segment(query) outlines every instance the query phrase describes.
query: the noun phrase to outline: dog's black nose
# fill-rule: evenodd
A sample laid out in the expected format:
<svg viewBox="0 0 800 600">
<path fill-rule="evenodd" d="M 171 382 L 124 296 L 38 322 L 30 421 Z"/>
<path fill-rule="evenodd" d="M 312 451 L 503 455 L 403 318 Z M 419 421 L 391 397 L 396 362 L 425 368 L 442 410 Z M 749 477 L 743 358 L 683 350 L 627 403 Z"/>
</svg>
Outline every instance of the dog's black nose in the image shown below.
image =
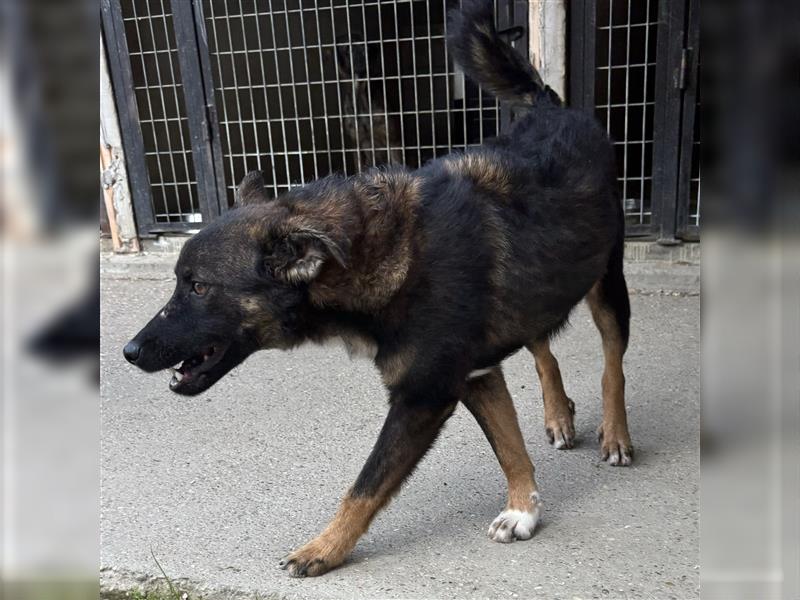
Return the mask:
<svg viewBox="0 0 800 600">
<path fill-rule="evenodd" d="M 123 354 L 126 360 L 132 364 L 136 364 L 140 354 L 141 346 L 136 340 L 132 340 L 127 343 L 123 349 Z"/>
</svg>

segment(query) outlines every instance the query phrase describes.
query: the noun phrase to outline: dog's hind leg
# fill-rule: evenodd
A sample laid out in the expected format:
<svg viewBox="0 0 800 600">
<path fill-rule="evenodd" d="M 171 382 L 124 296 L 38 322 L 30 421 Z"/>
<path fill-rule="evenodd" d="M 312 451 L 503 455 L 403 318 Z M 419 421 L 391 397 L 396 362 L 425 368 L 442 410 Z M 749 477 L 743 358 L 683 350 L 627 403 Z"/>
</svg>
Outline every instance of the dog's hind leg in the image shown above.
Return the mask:
<svg viewBox="0 0 800 600">
<path fill-rule="evenodd" d="M 567 397 L 563 384 L 558 362 L 551 352 L 548 339 L 544 339 L 530 344 L 528 348 L 534 356 L 536 369 L 541 383 L 544 405 L 544 415 L 545 431 L 550 443 L 559 449 L 573 448 L 575 436 L 574 422 L 575 406 L 573 401 Z"/>
<path fill-rule="evenodd" d="M 605 363 L 602 379 L 603 419 L 598 431 L 601 447 L 601 457 L 612 465 L 626 466 L 631 464 L 633 456 L 633 447 L 631 443 L 628 429 L 624 393 L 625 379 L 623 371 L 623 356 L 627 347 L 629 335 L 630 306 L 627 288 L 622 270 L 622 253 L 620 244 L 612 254 L 606 275 L 593 286 L 586 298 L 596 325 L 601 334 Z"/>
<path fill-rule="evenodd" d="M 534 475 L 534 467 L 526 450 L 514 407 L 500 368 L 496 366 L 485 375 L 471 379 L 463 402 L 474 416 L 490 442 L 508 482 L 508 498 L 506 508 L 491 524 L 488 534 L 494 541 L 503 542 L 528 539 L 532 536 L 539 517 L 540 509 L 539 497 Z"/>
<path fill-rule="evenodd" d="M 325 530 L 316 538 L 290 554 L 281 561 L 280 566 L 296 577 L 314 576 L 322 574 L 341 564 L 347 557 L 378 511 L 385 506 L 432 444 L 443 424 L 452 413 L 456 402 L 439 404 L 435 407 L 424 404 L 416 404 L 401 398 L 393 398 L 391 407 L 377 441 L 358 478 L 343 500 L 337 513 Z"/>
</svg>

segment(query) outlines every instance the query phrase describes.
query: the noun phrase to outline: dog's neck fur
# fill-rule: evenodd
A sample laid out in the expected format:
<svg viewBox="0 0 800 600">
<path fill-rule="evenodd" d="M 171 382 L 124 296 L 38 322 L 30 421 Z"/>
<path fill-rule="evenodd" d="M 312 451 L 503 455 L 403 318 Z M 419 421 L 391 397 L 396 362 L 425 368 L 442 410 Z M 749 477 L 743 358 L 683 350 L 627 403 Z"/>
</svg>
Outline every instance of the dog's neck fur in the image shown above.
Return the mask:
<svg viewBox="0 0 800 600">
<path fill-rule="evenodd" d="M 309 205 L 307 218 L 328 221 L 327 225 L 339 230 L 346 238 L 350 247 L 347 268 L 342 267 L 331 260 L 309 287 L 309 299 L 316 308 L 335 309 L 370 315 L 374 315 L 388 304 L 405 282 L 413 261 L 412 232 L 415 222 L 419 191 L 419 180 L 409 171 L 402 169 L 373 170 L 356 177 L 339 181 L 332 199 Z"/>
</svg>

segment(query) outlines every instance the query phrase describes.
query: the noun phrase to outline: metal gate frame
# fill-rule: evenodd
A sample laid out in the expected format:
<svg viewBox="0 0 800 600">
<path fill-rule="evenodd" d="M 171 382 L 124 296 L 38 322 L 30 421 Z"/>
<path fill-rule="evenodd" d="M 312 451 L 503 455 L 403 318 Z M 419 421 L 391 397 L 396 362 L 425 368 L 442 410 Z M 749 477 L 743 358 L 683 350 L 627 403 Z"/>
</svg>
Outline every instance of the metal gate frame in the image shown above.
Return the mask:
<svg viewBox="0 0 800 600">
<path fill-rule="evenodd" d="M 221 163 L 222 158 L 217 117 L 201 3 L 197 0 L 169 0 L 173 18 L 174 30 L 191 145 L 191 155 L 197 180 L 198 201 L 204 225 L 209 223 L 227 209 Z M 150 178 L 145 158 L 145 152 L 122 13 L 121 0 L 101 0 L 102 30 L 108 50 L 108 61 L 126 154 L 127 167 L 139 237 L 152 237 L 161 233 L 187 232 L 198 227 L 198 223 L 182 222 L 157 222 L 154 213 Z"/>
<path fill-rule="evenodd" d="M 698 0 L 660 0 L 659 5 L 659 31 L 657 39 L 653 147 L 652 215 L 650 224 L 626 225 L 626 236 L 654 237 L 661 244 L 670 245 L 685 240 L 696 240 L 699 236 L 699 226 L 689 223 L 688 214 L 693 135 L 696 112 L 698 81 L 699 28 Z M 571 106 L 595 113 L 595 76 L 596 60 L 597 0 L 569 0 L 569 68 L 569 101 Z"/>
</svg>

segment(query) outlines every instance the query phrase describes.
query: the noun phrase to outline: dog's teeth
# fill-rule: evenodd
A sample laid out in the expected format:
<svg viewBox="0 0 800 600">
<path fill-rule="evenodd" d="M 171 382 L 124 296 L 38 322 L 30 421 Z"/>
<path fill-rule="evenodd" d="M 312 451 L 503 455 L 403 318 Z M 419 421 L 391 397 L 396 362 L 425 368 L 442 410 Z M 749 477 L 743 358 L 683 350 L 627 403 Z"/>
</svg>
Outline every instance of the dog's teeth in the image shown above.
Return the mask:
<svg viewBox="0 0 800 600">
<path fill-rule="evenodd" d="M 173 371 L 172 377 L 169 384 L 170 388 L 173 388 L 182 382 L 183 376 L 179 371 Z"/>
</svg>

